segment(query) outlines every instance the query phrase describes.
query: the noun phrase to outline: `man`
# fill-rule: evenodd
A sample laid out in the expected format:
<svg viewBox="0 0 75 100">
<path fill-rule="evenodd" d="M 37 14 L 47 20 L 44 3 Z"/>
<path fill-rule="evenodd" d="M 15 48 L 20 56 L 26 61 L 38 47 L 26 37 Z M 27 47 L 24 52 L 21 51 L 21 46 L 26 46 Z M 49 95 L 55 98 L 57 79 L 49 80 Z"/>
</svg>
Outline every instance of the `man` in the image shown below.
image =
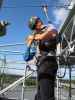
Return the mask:
<svg viewBox="0 0 75 100">
<path fill-rule="evenodd" d="M 39 57 L 38 55 L 37 64 L 38 84 L 37 94 L 36 96 L 37 100 L 55 100 L 54 93 L 54 88 L 56 75 L 58 66 L 57 67 L 56 57 L 56 53 L 57 37 L 58 33 L 55 27 L 51 24 L 47 25 L 49 26 L 44 25 L 40 18 L 39 18 L 35 16 L 34 16 L 30 18 L 29 23 L 29 28 L 34 31 L 35 31 L 36 34 L 34 35 L 30 35 L 27 39 L 28 46 L 30 46 L 32 44 L 33 40 L 38 41 L 39 41 L 38 44 L 39 49 L 40 53 Z"/>
</svg>

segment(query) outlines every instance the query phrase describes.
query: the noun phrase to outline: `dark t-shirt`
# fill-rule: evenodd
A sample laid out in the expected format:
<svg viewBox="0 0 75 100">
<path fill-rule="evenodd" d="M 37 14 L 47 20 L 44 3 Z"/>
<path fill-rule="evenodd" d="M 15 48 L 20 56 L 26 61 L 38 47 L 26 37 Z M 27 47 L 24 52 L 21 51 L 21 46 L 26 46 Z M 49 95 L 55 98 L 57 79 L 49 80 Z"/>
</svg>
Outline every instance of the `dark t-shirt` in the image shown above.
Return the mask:
<svg viewBox="0 0 75 100">
<path fill-rule="evenodd" d="M 39 50 L 42 51 L 48 52 L 53 51 L 55 51 L 56 47 L 57 41 L 56 37 L 52 38 L 50 38 L 46 40 L 40 40 L 39 43 Z M 52 31 L 53 29 L 53 33 L 54 31 L 57 32 L 56 28 L 51 24 L 50 25 L 43 28 L 43 30 L 41 30 L 42 33 L 46 31 L 49 26 Z"/>
<path fill-rule="evenodd" d="M 52 56 L 42 55 L 38 57 L 38 63 L 37 64 L 38 68 L 37 66 L 38 74 L 39 75 L 43 75 L 44 76 L 45 75 L 46 77 L 46 74 L 51 76 L 52 74 L 52 76 L 56 74 L 57 69 L 57 65 L 56 58 L 55 56 L 50 57 Z M 57 42 L 56 37 L 51 39 L 45 40 L 43 40 L 39 41 L 39 50 L 42 52 L 48 52 L 48 53 L 52 51 L 55 53 Z M 42 32 L 46 31 L 47 27 L 45 27 L 42 31 Z M 55 30 L 57 33 L 57 30 L 53 27 L 52 26 L 52 30 Z"/>
</svg>

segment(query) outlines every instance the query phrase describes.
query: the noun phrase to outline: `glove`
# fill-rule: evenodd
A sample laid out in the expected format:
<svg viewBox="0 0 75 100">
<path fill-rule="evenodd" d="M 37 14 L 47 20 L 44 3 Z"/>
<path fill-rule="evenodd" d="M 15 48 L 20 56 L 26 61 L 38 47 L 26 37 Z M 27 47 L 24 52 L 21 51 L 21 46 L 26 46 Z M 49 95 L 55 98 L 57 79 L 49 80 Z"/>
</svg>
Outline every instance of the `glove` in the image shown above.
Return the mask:
<svg viewBox="0 0 75 100">
<path fill-rule="evenodd" d="M 31 47 L 27 47 L 27 48 L 24 55 L 24 61 L 28 61 L 32 60 L 36 53 L 36 48 L 34 47 L 29 48 Z"/>
</svg>

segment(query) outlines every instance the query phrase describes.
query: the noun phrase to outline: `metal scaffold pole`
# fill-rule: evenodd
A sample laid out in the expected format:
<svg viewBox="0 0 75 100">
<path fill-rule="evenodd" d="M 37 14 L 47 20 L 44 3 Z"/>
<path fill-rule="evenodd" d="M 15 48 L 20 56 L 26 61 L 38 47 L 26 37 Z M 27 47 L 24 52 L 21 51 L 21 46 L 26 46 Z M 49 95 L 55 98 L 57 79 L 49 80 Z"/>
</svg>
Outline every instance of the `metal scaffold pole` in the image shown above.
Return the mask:
<svg viewBox="0 0 75 100">
<path fill-rule="evenodd" d="M 72 67 L 71 69 L 72 65 L 69 65 L 70 60 L 69 62 L 69 60 L 71 59 L 67 58 L 68 60 L 69 72 L 69 100 L 71 100 L 72 95 L 71 90 L 72 86 L 71 83 L 72 77 L 71 73 L 72 69 Z M 74 14 L 73 21 L 73 25 L 71 34 L 70 41 L 71 43 L 73 36 L 73 34 L 75 33 L 73 33 L 75 25 L 75 16 Z M 70 55 L 70 50 L 69 53 Z M 74 47 L 74 44 L 73 45 Z M 74 51 L 74 48 L 73 49 Z"/>
<path fill-rule="evenodd" d="M 26 77 L 27 67 L 27 61 L 25 65 L 26 65 L 25 67 L 24 74 L 24 78 L 22 88 L 22 95 L 21 100 L 24 100 L 24 93 L 25 87 L 26 83 L 25 85 Z"/>
<path fill-rule="evenodd" d="M 69 100 L 71 100 L 71 95 L 72 97 L 71 91 L 71 87 L 72 89 L 71 84 L 71 66 L 69 66 L 69 85 L 70 83 L 69 90 Z"/>
</svg>

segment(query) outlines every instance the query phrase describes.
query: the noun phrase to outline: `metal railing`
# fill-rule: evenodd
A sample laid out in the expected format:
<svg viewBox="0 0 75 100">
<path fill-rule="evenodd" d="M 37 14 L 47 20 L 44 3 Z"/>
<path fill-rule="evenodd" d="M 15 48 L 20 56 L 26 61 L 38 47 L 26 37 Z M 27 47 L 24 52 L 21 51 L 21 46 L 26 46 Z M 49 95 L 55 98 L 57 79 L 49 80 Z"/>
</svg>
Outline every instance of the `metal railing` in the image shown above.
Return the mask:
<svg viewBox="0 0 75 100">
<path fill-rule="evenodd" d="M 7 91 L 12 89 L 12 90 L 21 84 L 22 84 L 22 85 L 21 98 L 19 99 L 24 100 L 24 96 L 25 84 L 25 80 L 32 76 L 32 74 L 37 70 L 32 70 L 31 68 L 31 73 L 29 74 L 27 74 L 27 66 L 24 70 L 24 72 L 25 72 L 23 77 L 19 78 L 19 79 L 8 86 L 0 91 L 0 95 L 4 94 L 6 91 L 7 93 Z M 18 70 L 20 70 L 19 68 Z M 17 70 L 17 69 L 16 68 L 16 70 Z M 15 97 L 15 99 L 16 99 L 16 98 Z"/>
<path fill-rule="evenodd" d="M 64 56 L 64 58 L 66 61 L 68 67 L 69 73 L 68 72 L 69 76 L 69 84 L 68 82 L 67 87 L 70 89 L 68 90 L 69 92 L 67 100 L 71 100 L 72 98 L 72 65 L 75 65 L 75 63 L 71 60 L 73 59 L 74 61 L 75 57 L 75 54 L 74 56 L 75 50 L 75 44 L 74 46 L 75 40 L 75 36 L 74 38 L 75 34 L 75 3 L 67 18 L 64 24 L 60 30 L 59 33 L 60 34 L 62 35 L 62 39 L 61 43 L 63 43 L 63 37 L 66 41 L 67 45 L 64 49 L 59 50 L 61 51 L 59 55 L 57 56 L 62 56 L 60 57 Z M 60 82 L 60 86 L 62 86 L 60 80 L 62 78 L 57 78 L 58 81 L 57 82 L 58 86 L 57 84 L 57 89 L 59 92 L 59 84 Z M 57 98 L 59 98 L 56 100 L 61 100 L 61 96 L 58 92 L 57 96 L 58 94 Z M 58 65 L 59 69 L 60 67 L 60 65 Z M 63 65 L 66 65 L 64 62 Z M 61 92 L 61 88 L 60 89 L 60 94 Z M 57 62 L 60 64 L 59 61 Z M 73 56 L 72 54 L 73 52 Z"/>
</svg>

